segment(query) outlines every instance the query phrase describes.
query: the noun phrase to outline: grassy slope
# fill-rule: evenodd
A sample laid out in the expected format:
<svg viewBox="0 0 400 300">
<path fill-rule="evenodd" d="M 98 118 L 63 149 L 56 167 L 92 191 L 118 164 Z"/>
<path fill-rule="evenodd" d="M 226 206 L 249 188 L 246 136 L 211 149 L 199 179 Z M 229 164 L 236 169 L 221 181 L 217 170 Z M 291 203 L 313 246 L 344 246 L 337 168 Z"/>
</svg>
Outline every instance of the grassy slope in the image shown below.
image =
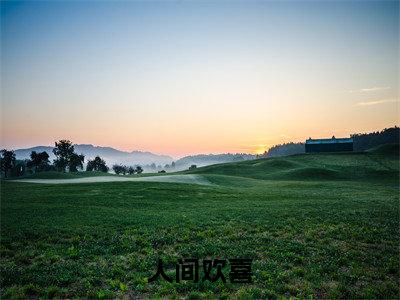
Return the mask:
<svg viewBox="0 0 400 300">
<path fill-rule="evenodd" d="M 66 173 L 53 171 L 48 171 L 50 172 L 40 172 L 35 174 L 27 175 L 16 178 L 10 178 L 13 179 L 69 179 L 86 177 L 101 176 L 114 176 L 116 175 L 108 173 L 100 172 L 90 172 L 86 171 L 80 172 L 75 172 L 71 173 L 67 172 Z"/>
<path fill-rule="evenodd" d="M 399 240 L 398 177 L 392 175 L 398 168 L 398 157 L 387 150 L 378 149 L 368 154 L 344 154 L 304 155 L 252 161 L 199 168 L 196 173 L 203 174 L 221 186 L 211 187 L 180 184 L 130 182 L 50 186 L 2 181 L 1 196 L 1 298 L 39 296 L 72 297 L 76 296 L 103 297 L 140 294 L 149 295 L 228 295 L 274 296 L 291 295 L 299 297 L 364 298 L 396 298 L 399 294 L 399 263 L 398 248 Z M 155 272 L 157 259 L 163 258 L 171 275 L 177 259 L 190 257 L 207 258 L 253 257 L 254 284 L 193 283 L 179 284 L 161 281 L 149 285 L 145 280 Z M 326 170 L 334 170 L 340 176 L 326 176 Z M 325 172 L 313 173 L 316 168 Z M 229 267 L 223 270 L 227 277 Z"/>
<path fill-rule="evenodd" d="M 147 173 L 128 175 L 117 175 L 112 173 L 108 173 L 92 171 L 72 172 L 73 173 L 67 172 L 63 173 L 63 172 L 50 171 L 46 172 L 40 172 L 33 174 L 23 176 L 15 177 L 6 180 L 25 179 L 70 179 L 86 177 L 103 176 L 113 176 L 136 177 L 141 177 L 156 176 L 171 175 L 168 173 Z"/>
<path fill-rule="evenodd" d="M 235 163 L 212 165 L 188 172 L 186 173 L 207 174 L 214 174 L 244 177 L 256 179 L 281 180 L 384 180 L 391 178 L 398 178 L 399 169 L 398 158 L 398 146 L 392 145 L 385 145 L 367 152 L 361 153 L 335 153 L 305 154 L 246 161 Z"/>
</svg>

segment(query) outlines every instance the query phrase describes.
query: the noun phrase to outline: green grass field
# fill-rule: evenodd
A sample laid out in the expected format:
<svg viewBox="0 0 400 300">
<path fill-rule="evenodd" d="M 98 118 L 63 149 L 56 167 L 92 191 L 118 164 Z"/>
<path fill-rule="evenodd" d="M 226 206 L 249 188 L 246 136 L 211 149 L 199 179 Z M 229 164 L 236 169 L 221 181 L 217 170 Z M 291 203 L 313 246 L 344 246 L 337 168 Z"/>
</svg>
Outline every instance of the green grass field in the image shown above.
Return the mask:
<svg viewBox="0 0 400 300">
<path fill-rule="evenodd" d="M 105 298 L 142 296 L 147 297 L 213 297 L 229 298 L 254 297 L 345 298 L 399 298 L 399 166 L 398 147 L 386 146 L 367 153 L 299 155 L 281 158 L 263 159 L 204 167 L 190 172 L 202 175 L 216 185 L 209 186 L 169 183 L 137 182 L 121 182 L 55 185 L 20 183 L 2 180 L 1 186 L 1 298 L 72 298 L 76 297 Z M 253 284 L 190 282 L 171 283 L 161 280 L 148 284 L 146 279 L 156 272 L 158 257 L 163 259 L 167 273 L 173 276 L 178 258 L 252 258 Z M 41 178 L 54 177 L 54 174 L 40 174 Z M 70 177 L 88 175 L 84 174 L 65 174 Z M 223 271 L 228 279 L 229 265 Z"/>
<path fill-rule="evenodd" d="M 69 179 L 86 177 L 99 176 L 115 176 L 114 174 L 94 171 L 90 172 L 83 171 L 85 172 L 66 173 L 62 172 L 51 171 L 47 172 L 44 172 L 28 175 L 21 176 L 14 179 Z"/>
</svg>

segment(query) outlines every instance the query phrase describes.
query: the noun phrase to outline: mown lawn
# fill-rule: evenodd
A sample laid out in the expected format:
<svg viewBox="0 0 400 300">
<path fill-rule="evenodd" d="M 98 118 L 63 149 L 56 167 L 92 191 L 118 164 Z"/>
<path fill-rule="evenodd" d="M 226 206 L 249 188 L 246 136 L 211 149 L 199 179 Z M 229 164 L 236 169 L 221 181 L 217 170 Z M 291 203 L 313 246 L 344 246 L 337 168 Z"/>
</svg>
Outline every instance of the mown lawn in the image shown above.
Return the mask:
<svg viewBox="0 0 400 300">
<path fill-rule="evenodd" d="M 21 183 L 1 181 L 1 298 L 51 297 L 77 297 L 104 298 L 127 296 L 232 297 L 248 296 L 256 297 L 371 298 L 399 298 L 399 197 L 398 178 L 387 177 L 377 180 L 373 177 L 362 180 L 264 180 L 223 175 L 217 173 L 204 175 L 217 186 L 202 186 L 183 184 L 140 182 L 122 182 L 87 184 L 51 185 Z M 207 259 L 252 258 L 253 283 L 249 284 L 237 284 L 207 281 L 198 283 L 187 282 L 169 283 L 163 280 L 152 283 L 146 282 L 156 271 L 158 258 L 163 258 L 167 274 L 174 276 L 178 258 L 192 258 Z M 228 280 L 229 263 L 223 271 Z"/>
</svg>

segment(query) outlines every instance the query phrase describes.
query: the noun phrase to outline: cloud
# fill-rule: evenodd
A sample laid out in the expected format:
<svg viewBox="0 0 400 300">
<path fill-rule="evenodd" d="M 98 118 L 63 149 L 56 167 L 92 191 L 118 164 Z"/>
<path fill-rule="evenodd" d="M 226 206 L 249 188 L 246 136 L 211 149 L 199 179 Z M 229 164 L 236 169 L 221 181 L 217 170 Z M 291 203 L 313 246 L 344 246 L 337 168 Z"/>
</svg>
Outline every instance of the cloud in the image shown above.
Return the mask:
<svg viewBox="0 0 400 300">
<path fill-rule="evenodd" d="M 399 102 L 399 100 L 395 99 L 383 99 L 381 100 L 377 100 L 362 102 L 357 103 L 356 106 L 369 106 L 381 104 L 388 103 L 392 103 Z"/>
<path fill-rule="evenodd" d="M 370 92 L 382 90 L 387 90 L 391 88 L 389 87 L 373 87 L 371 88 L 365 88 L 360 90 L 360 92 Z"/>
<path fill-rule="evenodd" d="M 391 88 L 392 87 L 387 86 L 385 87 L 377 87 L 365 88 L 357 90 L 351 90 L 348 92 L 353 93 L 363 93 L 379 91 L 383 90 L 387 90 Z"/>
</svg>

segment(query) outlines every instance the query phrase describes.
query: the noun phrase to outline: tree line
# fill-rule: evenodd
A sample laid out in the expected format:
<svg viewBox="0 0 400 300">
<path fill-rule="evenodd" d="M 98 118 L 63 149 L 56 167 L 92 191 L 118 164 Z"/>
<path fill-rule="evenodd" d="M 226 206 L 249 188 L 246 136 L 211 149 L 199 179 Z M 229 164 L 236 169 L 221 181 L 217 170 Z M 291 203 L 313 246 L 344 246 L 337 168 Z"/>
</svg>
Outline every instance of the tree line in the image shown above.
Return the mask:
<svg viewBox="0 0 400 300">
<path fill-rule="evenodd" d="M 400 131 L 399 127 L 395 126 L 394 127 L 386 128 L 380 131 L 373 132 L 369 133 L 359 133 L 351 134 L 350 137 L 353 138 L 353 147 L 354 151 L 364 151 L 380 145 L 392 143 L 395 144 L 399 144 Z M 268 149 L 264 154 L 260 155 L 260 157 L 265 157 L 282 156 L 305 153 L 305 144 L 301 142 L 298 143 L 291 142 L 287 143 L 275 145 Z"/>
<path fill-rule="evenodd" d="M 132 167 L 134 166 L 129 166 L 115 164 L 115 165 L 112 166 L 114 172 L 118 175 L 122 174 L 124 175 L 128 174 L 131 175 L 136 173 L 139 174 L 143 172 L 143 168 L 140 166 Z"/>
<path fill-rule="evenodd" d="M 76 172 L 83 169 L 85 155 L 75 153 L 75 149 L 73 143 L 68 140 L 61 140 L 56 142 L 53 151 L 55 158 L 52 164 L 49 159 L 49 155 L 46 151 L 40 152 L 32 151 L 29 160 L 17 160 L 14 150 L 1 149 L 0 164 L 0 169 L 5 178 L 10 177 L 16 177 L 21 176 L 27 173 L 34 173 L 47 171 L 72 172 Z M 87 171 L 109 172 L 109 168 L 106 164 L 105 160 L 98 156 L 93 159 L 87 161 L 86 170 Z M 116 174 L 139 174 L 143 172 L 143 168 L 140 166 L 134 166 L 114 165 L 112 168 Z"/>
<path fill-rule="evenodd" d="M 389 128 L 382 129 L 384 130 L 368 133 L 358 133 L 349 135 L 353 138 L 354 144 L 354 151 L 363 151 L 385 144 L 399 144 L 400 140 L 400 131 L 399 127 L 396 126 Z"/>
</svg>

